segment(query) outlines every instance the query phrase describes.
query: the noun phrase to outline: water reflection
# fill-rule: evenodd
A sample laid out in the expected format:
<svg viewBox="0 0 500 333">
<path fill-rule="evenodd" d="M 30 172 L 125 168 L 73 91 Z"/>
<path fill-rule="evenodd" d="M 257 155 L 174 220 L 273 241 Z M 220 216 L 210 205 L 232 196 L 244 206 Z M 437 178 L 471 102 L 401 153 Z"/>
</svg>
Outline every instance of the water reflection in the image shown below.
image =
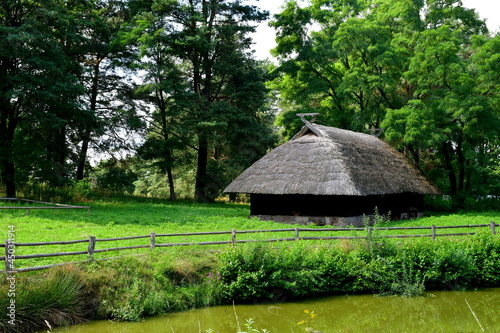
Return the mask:
<svg viewBox="0 0 500 333">
<path fill-rule="evenodd" d="M 139 323 L 120 323 L 108 321 L 97 321 L 71 327 L 56 329 L 55 333 L 87 333 L 91 332 L 110 333 L 152 333 L 159 332 L 192 333 L 203 332 L 211 328 L 218 333 L 237 333 L 238 324 L 243 330 L 245 319 L 251 318 L 255 320 L 254 328 L 264 328 L 274 333 L 289 332 L 296 333 L 305 332 L 305 325 L 296 324 L 307 317 L 303 309 L 314 310 L 317 315 L 312 321 L 312 327 L 325 333 L 332 332 L 482 332 L 481 326 L 487 332 L 500 332 L 500 288 L 495 288 L 469 292 L 459 292 L 451 291 L 430 293 L 423 297 L 410 298 L 392 297 L 380 297 L 369 295 L 335 296 L 276 304 L 237 305 L 234 312 L 232 305 L 201 309 L 155 317 Z M 477 320 L 471 310 L 476 314 Z"/>
</svg>

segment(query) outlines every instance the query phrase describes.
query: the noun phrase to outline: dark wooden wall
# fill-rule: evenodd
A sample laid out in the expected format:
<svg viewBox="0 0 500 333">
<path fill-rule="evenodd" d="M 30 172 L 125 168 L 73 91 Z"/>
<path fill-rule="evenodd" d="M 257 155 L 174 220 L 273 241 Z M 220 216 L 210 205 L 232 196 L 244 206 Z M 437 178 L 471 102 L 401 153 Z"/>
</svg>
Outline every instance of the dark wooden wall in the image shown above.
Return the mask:
<svg viewBox="0 0 500 333">
<path fill-rule="evenodd" d="M 390 211 L 392 216 L 400 216 L 401 213 L 410 213 L 423 211 L 423 195 L 414 193 L 403 193 L 401 194 L 394 194 L 363 196 L 324 196 L 302 195 L 281 195 L 251 194 L 251 215 L 268 215 L 323 216 L 357 216 L 365 214 L 369 215 L 374 213 L 376 206 L 380 214 L 386 214 Z"/>
</svg>

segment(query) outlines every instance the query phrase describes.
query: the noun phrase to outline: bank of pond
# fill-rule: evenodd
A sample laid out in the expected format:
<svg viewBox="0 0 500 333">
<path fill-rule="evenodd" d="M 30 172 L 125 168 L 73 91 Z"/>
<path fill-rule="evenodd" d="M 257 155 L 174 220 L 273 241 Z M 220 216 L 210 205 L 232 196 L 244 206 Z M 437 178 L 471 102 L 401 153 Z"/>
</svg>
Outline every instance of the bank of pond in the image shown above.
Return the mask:
<svg viewBox="0 0 500 333">
<path fill-rule="evenodd" d="M 242 332 L 249 331 L 244 320 L 252 318 L 255 322 L 250 326 L 275 332 L 290 331 L 286 326 L 273 326 L 296 324 L 291 332 L 301 332 L 308 327 L 325 332 L 348 331 L 391 331 L 412 331 L 401 326 L 416 327 L 421 331 L 449 331 L 443 327 L 455 327 L 449 321 L 460 323 L 461 331 L 475 331 L 481 327 L 500 330 L 495 312 L 498 307 L 500 280 L 500 236 L 486 233 L 462 238 L 432 240 L 424 239 L 401 242 L 377 238 L 365 240 L 321 243 L 311 247 L 309 243 L 259 243 L 225 247 L 213 251 L 198 247 L 170 249 L 149 254 L 59 267 L 44 272 L 15 274 L 15 297 L 0 297 L 0 306 L 5 309 L 15 300 L 15 326 L 10 324 L 7 317 L 0 319 L 0 332 L 31 332 L 92 321 L 82 327 L 73 325 L 71 332 L 104 324 L 95 331 L 103 332 L 156 331 L 191 332 L 237 332 L 233 326 L 239 324 Z M 5 279 L 0 286 L 0 294 L 7 295 L 13 282 Z M 188 323 L 199 325 L 194 328 L 174 327 Z M 363 324 L 363 328 L 348 330 L 355 324 Z M 204 318 L 215 319 L 201 326 Z M 105 322 L 93 321 L 106 318 Z M 158 330 L 154 325 L 165 327 Z"/>
</svg>

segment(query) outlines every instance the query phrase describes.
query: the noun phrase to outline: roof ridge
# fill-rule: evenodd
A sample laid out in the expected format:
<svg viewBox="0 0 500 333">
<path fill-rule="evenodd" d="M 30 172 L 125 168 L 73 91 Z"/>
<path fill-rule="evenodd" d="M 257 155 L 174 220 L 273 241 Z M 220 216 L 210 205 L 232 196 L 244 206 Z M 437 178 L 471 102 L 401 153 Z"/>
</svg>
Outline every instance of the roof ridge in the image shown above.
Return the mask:
<svg viewBox="0 0 500 333">
<path fill-rule="evenodd" d="M 304 123 L 304 125 L 301 129 L 290 141 L 300 138 L 307 134 L 309 132 L 311 132 L 318 137 L 325 137 L 324 135 L 313 126 L 317 124 L 310 123 L 308 120 L 302 119 Z"/>
</svg>

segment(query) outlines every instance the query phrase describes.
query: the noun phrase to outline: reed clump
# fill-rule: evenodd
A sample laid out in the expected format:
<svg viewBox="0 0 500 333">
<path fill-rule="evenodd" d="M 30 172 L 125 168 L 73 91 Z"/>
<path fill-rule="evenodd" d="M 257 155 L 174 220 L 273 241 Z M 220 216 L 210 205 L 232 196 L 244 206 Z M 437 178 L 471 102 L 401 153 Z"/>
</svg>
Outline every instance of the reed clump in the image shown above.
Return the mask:
<svg viewBox="0 0 500 333">
<path fill-rule="evenodd" d="M 48 323 L 53 327 L 70 325 L 79 323 L 90 317 L 89 312 L 92 308 L 92 297 L 88 292 L 87 286 L 85 281 L 84 272 L 72 266 L 66 266 L 51 271 L 42 275 L 16 276 L 16 291 L 12 298 L 0 297 L 0 306 L 5 310 L 11 300 L 15 300 L 15 321 L 10 323 L 5 320 L 0 321 L 0 331 L 11 332 L 30 332 L 46 328 Z M 2 282 L 0 289 L 1 295 L 7 295 L 8 285 Z"/>
</svg>

